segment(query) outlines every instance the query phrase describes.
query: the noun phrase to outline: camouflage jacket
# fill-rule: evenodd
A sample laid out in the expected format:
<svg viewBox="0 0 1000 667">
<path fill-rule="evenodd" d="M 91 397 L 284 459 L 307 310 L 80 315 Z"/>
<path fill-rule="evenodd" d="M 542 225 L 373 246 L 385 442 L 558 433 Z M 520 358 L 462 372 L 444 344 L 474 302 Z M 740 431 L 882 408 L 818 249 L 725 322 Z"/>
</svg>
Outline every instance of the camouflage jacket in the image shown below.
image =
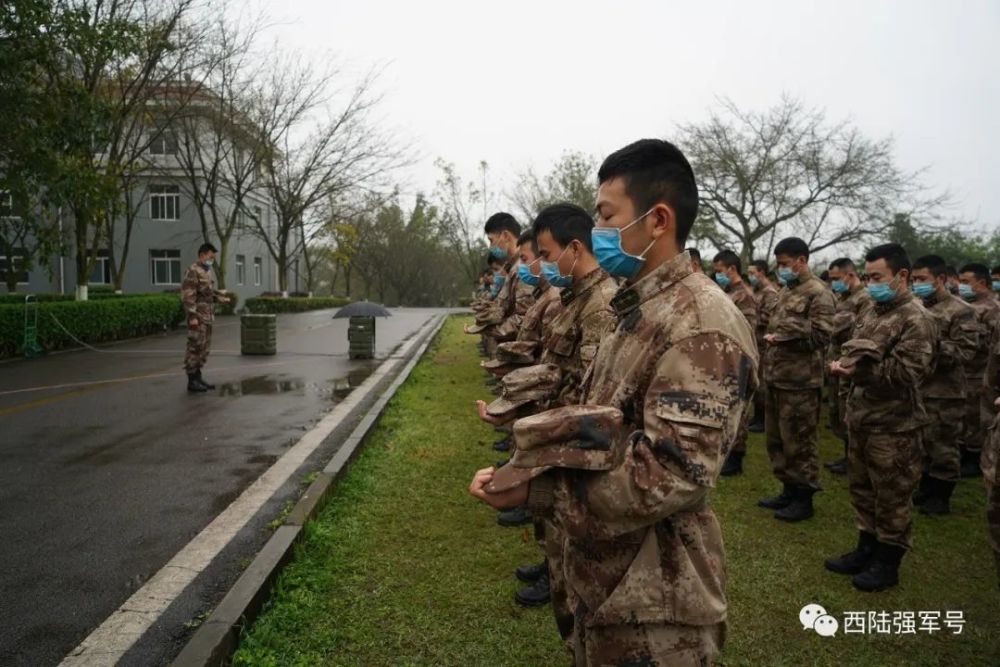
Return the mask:
<svg viewBox="0 0 1000 667">
<path fill-rule="evenodd" d="M 584 382 L 584 404 L 617 408 L 623 412 L 622 429 L 610 439 L 616 465 L 605 473 L 556 468 L 530 482 L 528 507 L 538 516 L 549 517 L 562 527 L 566 534 L 565 573 L 574 596 L 582 602 L 586 625 L 645 623 L 715 624 L 726 619 L 724 550 L 720 525 L 706 503 L 756 383 L 757 353 L 752 329 L 729 298 L 704 274 L 693 274 L 689 254 L 682 253 L 636 283 L 622 288 L 612 303 L 619 323 L 603 341 Z"/>
<path fill-rule="evenodd" d="M 518 341 L 533 341 L 540 344 L 550 336 L 553 321 L 563 308 L 559 290 L 543 282 L 535 290 L 533 294 L 534 301 L 523 318 L 517 336 Z M 539 358 L 541 348 L 539 344 Z"/>
<path fill-rule="evenodd" d="M 478 324 L 494 325 L 483 331 L 484 335 L 492 337 L 499 341 L 507 341 L 516 339 L 524 316 L 534 302 L 535 288 L 521 281 L 517 273 L 517 262 L 510 267 L 506 281 L 492 307 L 476 318 Z"/>
<path fill-rule="evenodd" d="M 559 395 L 549 406 L 579 404 L 581 383 L 585 372 L 594 359 L 601 341 L 611 331 L 616 321 L 610 304 L 617 290 L 617 283 L 602 269 L 598 268 L 561 292 L 562 310 L 552 322 L 550 334 L 543 343 L 542 363 L 556 364 L 562 371 L 562 383 Z"/>
<path fill-rule="evenodd" d="M 754 295 L 757 302 L 756 337 L 759 351 L 763 356 L 764 348 L 763 336 L 767 333 L 767 329 L 778 298 L 778 290 L 770 283 L 755 290 Z"/>
<path fill-rule="evenodd" d="M 181 299 L 184 310 L 188 317 L 196 317 L 203 323 L 211 323 L 214 319 L 213 305 L 224 293 L 215 289 L 214 280 L 210 271 L 206 270 L 202 264 L 195 262 L 188 269 L 183 280 L 181 288 Z"/>
<path fill-rule="evenodd" d="M 853 336 L 855 325 L 862 314 L 873 304 L 866 288 L 859 284 L 857 288 L 844 294 L 834 296 L 835 306 L 835 311 L 833 319 L 833 328 L 828 353 L 828 360 L 834 360 L 839 358 L 842 345 Z"/>
<path fill-rule="evenodd" d="M 780 290 L 775 307 L 768 325 L 768 333 L 777 336 L 776 344 L 766 344 L 764 352 L 764 375 L 768 386 L 788 390 L 822 387 L 824 374 L 824 358 L 833 328 L 834 304 L 832 294 L 818 278 L 807 271 Z"/>
<path fill-rule="evenodd" d="M 979 346 L 979 328 L 973 309 L 966 302 L 943 289 L 940 289 L 922 302 L 935 322 L 939 337 L 935 356 L 934 371 L 927 379 L 922 390 L 922 395 L 927 398 L 961 399 L 966 397 L 967 391 L 965 367 L 974 357 Z"/>
<path fill-rule="evenodd" d="M 725 289 L 730 298 L 747 320 L 751 327 L 751 330 L 756 331 L 756 327 L 758 315 L 758 310 L 757 301 L 753 292 L 749 285 L 745 281 L 737 285 L 732 284 Z"/>
<path fill-rule="evenodd" d="M 886 303 L 875 303 L 862 317 L 856 326 L 852 340 L 873 341 L 878 349 L 879 360 L 864 359 L 857 364 L 847 400 L 846 422 L 849 428 L 874 433 L 888 433 L 907 432 L 919 429 L 928 422 L 921 391 L 923 383 L 933 370 L 934 352 L 937 346 L 937 334 L 935 320 L 909 291 Z"/>
<path fill-rule="evenodd" d="M 969 386 L 982 384 L 988 357 L 988 349 L 993 329 L 1000 325 L 1000 303 L 990 293 L 985 295 L 979 295 L 972 301 L 968 302 L 975 312 L 979 338 L 976 354 L 966 365 L 966 375 L 970 382 Z"/>
</svg>

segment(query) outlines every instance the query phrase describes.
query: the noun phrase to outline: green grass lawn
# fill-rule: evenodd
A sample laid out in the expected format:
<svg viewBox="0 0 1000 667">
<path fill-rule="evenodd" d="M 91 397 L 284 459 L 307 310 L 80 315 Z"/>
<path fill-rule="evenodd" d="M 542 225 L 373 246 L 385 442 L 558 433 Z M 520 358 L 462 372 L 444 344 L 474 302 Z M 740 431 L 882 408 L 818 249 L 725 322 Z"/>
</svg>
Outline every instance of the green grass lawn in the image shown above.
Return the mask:
<svg viewBox="0 0 1000 667">
<path fill-rule="evenodd" d="M 550 609 L 524 610 L 511 599 L 519 584 L 511 574 L 515 566 L 541 560 L 527 530 L 499 528 L 493 511 L 466 495 L 472 472 L 495 461 L 493 429 L 476 419 L 474 399 L 488 397 L 473 337 L 461 334 L 462 319 L 453 318 L 401 389 L 355 463 L 299 546 L 295 562 L 286 569 L 266 610 L 245 635 L 234 665 L 557 665 L 569 663 L 555 630 Z M 775 520 L 754 502 L 779 488 L 771 476 L 761 436 L 752 436 L 744 477 L 722 480 L 711 498 L 725 531 L 729 573 L 730 633 L 722 658 L 725 665 L 1000 665 L 1000 596 L 986 539 L 982 484 L 965 480 L 956 492 L 952 517 L 931 519 L 918 514 L 914 533 L 915 549 L 904 561 L 901 586 L 879 595 L 855 592 L 848 579 L 826 572 L 822 560 L 853 547 L 856 533 L 845 480 L 824 473 L 825 492 L 816 496 L 817 516 L 804 524 L 788 525 Z M 801 606 L 816 601 L 842 621 L 844 611 L 964 611 L 963 634 L 866 636 L 842 634 L 826 639 L 802 628 L 797 619 Z M 838 442 L 824 431 L 821 446 L 824 461 L 838 455 Z"/>
</svg>

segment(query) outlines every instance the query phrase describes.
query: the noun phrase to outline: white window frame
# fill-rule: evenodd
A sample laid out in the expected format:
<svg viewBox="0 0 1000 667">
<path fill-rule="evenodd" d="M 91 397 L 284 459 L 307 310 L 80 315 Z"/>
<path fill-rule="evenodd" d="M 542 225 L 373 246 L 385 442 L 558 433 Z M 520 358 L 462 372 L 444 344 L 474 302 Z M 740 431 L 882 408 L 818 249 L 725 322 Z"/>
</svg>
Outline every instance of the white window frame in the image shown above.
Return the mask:
<svg viewBox="0 0 1000 667">
<path fill-rule="evenodd" d="M 176 134 L 169 129 L 165 129 L 149 143 L 149 151 L 150 155 L 159 156 L 174 156 L 178 154 L 179 150 L 179 143 Z"/>
<path fill-rule="evenodd" d="M 101 280 L 94 280 L 92 273 L 89 284 L 106 285 L 112 283 L 112 277 L 110 251 L 105 249 L 98 250 L 98 255 L 94 264 L 94 272 L 101 268 Z"/>
<path fill-rule="evenodd" d="M 262 258 L 258 257 L 254 257 L 254 286 L 261 286 L 262 282 L 263 275 L 263 269 Z"/>
<path fill-rule="evenodd" d="M 151 284 L 155 286 L 175 286 L 181 284 L 181 259 L 179 250 L 169 249 L 150 249 Z M 172 266 L 176 262 L 177 274 L 177 282 L 158 282 L 157 277 L 157 264 L 164 263 Z M 168 278 L 174 278 L 172 269 L 167 268 Z M 156 253 L 163 253 L 163 256 L 156 256 Z"/>
<path fill-rule="evenodd" d="M 180 220 L 180 187 L 176 185 L 158 184 L 149 186 L 149 196 L 150 206 L 149 211 L 151 220 L 156 221 L 176 221 Z M 159 202 L 160 213 L 168 216 L 171 212 L 170 208 L 173 208 L 172 212 L 175 217 L 158 217 L 155 204 Z"/>
<path fill-rule="evenodd" d="M 238 285 L 244 285 L 246 281 L 246 260 L 245 255 L 238 254 L 235 261 L 236 269 L 236 277 Z"/>
<path fill-rule="evenodd" d="M 6 263 L 9 258 L 5 255 L 0 255 L 0 282 L 6 278 Z M 26 280 L 18 280 L 16 284 L 19 285 L 28 285 L 30 282 L 30 272 L 24 268 L 21 272 L 26 278 Z M 26 259 L 24 255 L 12 255 L 16 270 L 18 260 L 20 260 L 21 265 L 23 268 Z"/>
</svg>

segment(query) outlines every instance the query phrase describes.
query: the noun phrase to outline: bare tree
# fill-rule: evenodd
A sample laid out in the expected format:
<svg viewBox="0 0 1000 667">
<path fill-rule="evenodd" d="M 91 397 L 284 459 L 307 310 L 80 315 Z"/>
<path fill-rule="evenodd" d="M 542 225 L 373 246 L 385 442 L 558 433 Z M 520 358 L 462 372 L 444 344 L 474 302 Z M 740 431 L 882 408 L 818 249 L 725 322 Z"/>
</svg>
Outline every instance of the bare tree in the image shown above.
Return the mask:
<svg viewBox="0 0 1000 667">
<path fill-rule="evenodd" d="M 348 199 L 348 193 L 381 190 L 389 173 L 410 163 L 408 147 L 400 146 L 393 136 L 379 128 L 374 113 L 381 99 L 375 91 L 376 74 L 372 72 L 340 94 L 333 88 L 343 74 L 334 70 L 320 75 L 309 66 L 287 59 L 279 62 L 264 78 L 266 84 L 259 89 L 260 126 L 269 149 L 262 162 L 262 184 L 274 207 L 275 215 L 271 225 L 252 214 L 256 232 L 277 264 L 280 291 L 287 292 L 289 267 L 323 228 L 330 215 L 324 208 L 330 202 Z M 274 116 L 294 118 L 292 122 L 279 123 L 271 122 Z"/>
<path fill-rule="evenodd" d="M 814 251 L 843 243 L 884 236 L 896 213 L 929 212 L 947 201 L 947 195 L 926 198 L 917 173 L 904 172 L 895 163 L 892 138 L 869 139 L 847 121 L 828 123 L 822 111 L 805 108 L 799 101 L 786 97 L 776 106 L 762 113 L 744 111 L 728 100 L 722 100 L 720 109 L 711 113 L 705 122 L 680 125 L 680 142 L 697 175 L 700 197 L 700 214 L 691 239 L 708 241 L 718 248 L 739 248 L 744 262 L 765 251 L 768 255 L 781 236 L 796 235 L 803 237 Z"/>
<path fill-rule="evenodd" d="M 507 197 L 522 216 L 525 223 L 530 223 L 544 207 L 555 203 L 566 202 L 577 204 L 589 212 L 593 210 L 596 202 L 598 161 L 594 156 L 579 152 L 570 151 L 563 154 L 559 160 L 544 177 L 540 177 L 534 169 L 529 167 L 518 173 L 515 184 Z"/>
<path fill-rule="evenodd" d="M 483 225 L 496 204 L 496 196 L 488 189 L 488 164 L 484 161 L 479 162 L 479 185 L 472 181 L 466 183 L 457 173 L 454 165 L 439 159 L 435 163 L 442 173 L 434 193 L 440 217 L 440 228 L 455 257 L 459 262 L 470 284 L 474 284 L 479 274 L 487 248 L 484 238 Z"/>
</svg>

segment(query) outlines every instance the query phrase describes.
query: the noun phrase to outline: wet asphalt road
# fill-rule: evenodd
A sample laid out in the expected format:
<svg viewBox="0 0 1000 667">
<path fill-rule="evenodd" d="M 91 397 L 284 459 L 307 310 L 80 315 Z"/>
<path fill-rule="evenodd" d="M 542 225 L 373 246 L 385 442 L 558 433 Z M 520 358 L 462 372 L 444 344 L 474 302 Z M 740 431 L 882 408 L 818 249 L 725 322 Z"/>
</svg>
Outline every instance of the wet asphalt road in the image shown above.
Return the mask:
<svg viewBox="0 0 1000 667">
<path fill-rule="evenodd" d="M 205 377 L 219 386 L 212 394 L 188 395 L 182 367 L 184 335 L 180 332 L 117 346 L 0 364 L 0 665 L 55 665 L 289 448 L 302 434 L 375 369 L 380 361 L 350 361 L 347 356 L 346 320 L 332 320 L 330 311 L 279 316 L 277 356 L 239 357 L 239 326 L 235 317 L 218 320 Z M 377 322 L 377 357 L 383 357 L 441 311 L 402 309 Z M 171 648 L 150 648 L 159 663 Z M 253 557 L 250 553 L 230 555 L 230 559 Z M 254 539 L 242 541 L 252 550 Z"/>
</svg>

